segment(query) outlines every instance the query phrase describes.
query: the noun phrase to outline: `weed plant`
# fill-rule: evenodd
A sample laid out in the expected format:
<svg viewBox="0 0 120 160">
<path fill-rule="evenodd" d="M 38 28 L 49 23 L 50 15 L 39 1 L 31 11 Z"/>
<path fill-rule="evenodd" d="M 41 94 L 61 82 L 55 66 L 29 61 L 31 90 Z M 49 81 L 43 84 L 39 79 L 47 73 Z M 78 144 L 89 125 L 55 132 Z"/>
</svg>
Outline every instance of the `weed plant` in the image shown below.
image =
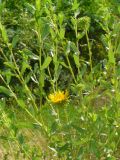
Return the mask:
<svg viewBox="0 0 120 160">
<path fill-rule="evenodd" d="M 66 0 L 62 1 L 52 0 L 20 0 L 1 0 L 0 3 L 0 143 L 0 159 L 7 160 L 31 159 L 34 160 L 120 160 L 120 116 L 120 66 L 119 62 L 120 54 L 120 2 L 117 0 Z"/>
</svg>

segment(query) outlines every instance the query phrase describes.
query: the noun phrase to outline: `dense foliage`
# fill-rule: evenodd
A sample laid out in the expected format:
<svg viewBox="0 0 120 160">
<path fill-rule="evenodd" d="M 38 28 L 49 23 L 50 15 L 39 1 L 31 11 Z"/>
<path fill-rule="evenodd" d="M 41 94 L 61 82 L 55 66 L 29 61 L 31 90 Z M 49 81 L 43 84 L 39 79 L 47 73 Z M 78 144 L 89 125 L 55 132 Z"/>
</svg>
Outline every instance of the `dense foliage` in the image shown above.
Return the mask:
<svg viewBox="0 0 120 160">
<path fill-rule="evenodd" d="M 119 83 L 120 77 L 120 1 L 118 0 L 27 0 L 1 0 L 0 3 L 0 118 L 0 139 L 1 143 L 0 148 L 0 155 L 2 159 L 30 159 L 34 160 L 41 159 L 45 160 L 49 159 L 58 160 L 56 159 L 65 160 L 120 160 L 120 140 L 119 136 L 120 132 L 120 85 Z"/>
</svg>

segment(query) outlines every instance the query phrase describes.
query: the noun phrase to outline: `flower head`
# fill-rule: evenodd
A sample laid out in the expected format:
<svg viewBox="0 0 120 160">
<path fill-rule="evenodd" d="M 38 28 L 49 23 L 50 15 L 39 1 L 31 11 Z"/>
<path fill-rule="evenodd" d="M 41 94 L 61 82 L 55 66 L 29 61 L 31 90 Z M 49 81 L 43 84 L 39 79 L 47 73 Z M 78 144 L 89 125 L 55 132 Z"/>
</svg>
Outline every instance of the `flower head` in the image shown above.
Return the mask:
<svg viewBox="0 0 120 160">
<path fill-rule="evenodd" d="M 49 95 L 48 97 L 51 101 L 51 102 L 55 103 L 59 103 L 67 99 L 68 97 L 68 91 L 57 91 L 54 93 Z"/>
</svg>

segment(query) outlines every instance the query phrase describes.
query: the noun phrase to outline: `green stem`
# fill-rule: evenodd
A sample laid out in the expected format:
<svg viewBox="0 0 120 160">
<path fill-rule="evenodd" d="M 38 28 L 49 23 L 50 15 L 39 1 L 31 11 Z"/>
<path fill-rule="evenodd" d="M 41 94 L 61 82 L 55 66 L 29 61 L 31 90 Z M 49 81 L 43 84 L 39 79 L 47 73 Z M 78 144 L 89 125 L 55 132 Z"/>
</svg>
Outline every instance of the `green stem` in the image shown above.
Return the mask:
<svg viewBox="0 0 120 160">
<path fill-rule="evenodd" d="M 56 41 L 55 49 L 55 53 L 57 58 L 58 58 L 58 54 L 57 47 L 57 43 Z M 55 82 L 55 88 L 57 92 L 57 87 L 58 89 L 57 84 L 57 79 Z M 57 71 L 55 74 L 56 78 L 57 76 Z M 58 62 L 58 59 L 57 60 Z"/>
<path fill-rule="evenodd" d="M 33 115 L 34 114 L 31 114 L 29 110 L 28 111 L 27 106 L 23 107 L 20 105 L 19 104 L 18 99 L 16 95 L 11 88 L 6 82 L 0 73 L 0 77 L 3 81 L 12 94 L 18 105 L 27 112 L 30 117 L 38 124 L 39 124 L 40 127 L 43 128 L 47 136 L 47 127 L 45 127 L 45 125 L 39 122 Z"/>
<path fill-rule="evenodd" d="M 89 58 L 91 73 L 92 71 L 92 53 L 90 44 L 88 34 L 86 30 L 86 36 L 88 48 L 89 54 Z"/>
<path fill-rule="evenodd" d="M 68 55 L 66 57 L 68 63 L 69 69 L 71 73 L 75 83 L 77 84 L 77 82 L 72 68 L 70 63 Z"/>
<path fill-rule="evenodd" d="M 74 29 L 75 29 L 76 40 L 76 44 L 78 52 L 78 59 L 80 54 L 79 47 L 79 43 L 78 34 L 78 30 L 77 19 L 76 22 Z M 77 67 L 78 71 L 78 74 L 80 74 L 80 69 L 81 68 Z"/>
<path fill-rule="evenodd" d="M 29 87 L 27 85 L 22 75 L 22 76 L 18 67 L 17 63 L 16 62 L 13 52 L 12 52 L 12 48 L 10 48 L 10 46 L 8 45 L 8 48 L 9 48 L 11 54 L 13 59 L 14 65 L 15 65 L 16 71 L 14 70 L 18 77 L 18 78 L 23 86 L 25 86 L 25 88 L 27 92 L 29 97 L 29 96 L 36 112 L 38 112 L 38 108 L 32 95 L 31 91 L 30 91 Z M 17 71 L 17 72 L 16 72 Z"/>
</svg>

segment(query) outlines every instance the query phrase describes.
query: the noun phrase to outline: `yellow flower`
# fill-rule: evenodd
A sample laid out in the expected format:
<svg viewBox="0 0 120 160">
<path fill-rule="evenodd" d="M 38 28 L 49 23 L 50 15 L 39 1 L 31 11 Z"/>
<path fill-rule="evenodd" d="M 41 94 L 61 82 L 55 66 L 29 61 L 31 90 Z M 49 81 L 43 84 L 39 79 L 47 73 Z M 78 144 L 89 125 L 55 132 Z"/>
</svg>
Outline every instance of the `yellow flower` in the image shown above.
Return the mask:
<svg viewBox="0 0 120 160">
<path fill-rule="evenodd" d="M 67 99 L 68 97 L 68 91 L 63 92 L 65 91 L 57 91 L 54 93 L 49 95 L 48 97 L 51 101 L 51 102 L 55 103 L 59 103 Z"/>
</svg>

